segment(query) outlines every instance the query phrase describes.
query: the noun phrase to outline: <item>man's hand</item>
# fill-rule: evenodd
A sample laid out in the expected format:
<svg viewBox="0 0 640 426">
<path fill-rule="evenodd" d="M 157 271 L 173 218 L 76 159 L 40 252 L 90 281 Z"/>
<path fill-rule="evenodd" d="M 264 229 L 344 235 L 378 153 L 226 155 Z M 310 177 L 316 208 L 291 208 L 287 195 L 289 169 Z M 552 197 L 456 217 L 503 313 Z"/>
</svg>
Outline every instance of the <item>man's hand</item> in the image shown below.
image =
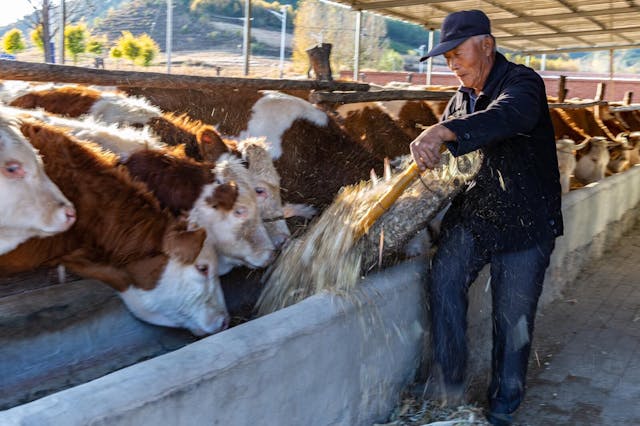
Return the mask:
<svg viewBox="0 0 640 426">
<path fill-rule="evenodd" d="M 423 171 L 427 168 L 435 168 L 438 164 L 441 158 L 440 151 L 440 147 L 444 142 L 456 140 L 456 135 L 446 127 L 440 124 L 436 124 L 424 130 L 410 145 L 411 154 L 419 169 Z"/>
</svg>

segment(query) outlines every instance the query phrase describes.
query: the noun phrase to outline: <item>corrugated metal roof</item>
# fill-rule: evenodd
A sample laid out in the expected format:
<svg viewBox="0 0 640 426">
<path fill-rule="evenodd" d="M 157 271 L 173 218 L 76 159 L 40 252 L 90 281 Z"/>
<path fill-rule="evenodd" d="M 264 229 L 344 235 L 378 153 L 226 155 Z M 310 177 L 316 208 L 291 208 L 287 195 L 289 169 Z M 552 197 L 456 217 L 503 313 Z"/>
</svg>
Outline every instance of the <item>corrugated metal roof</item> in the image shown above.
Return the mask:
<svg viewBox="0 0 640 426">
<path fill-rule="evenodd" d="M 423 26 L 428 29 L 439 29 L 443 19 L 448 14 L 455 11 L 473 9 L 483 10 L 491 19 L 493 35 L 498 39 L 498 46 L 527 54 L 551 53 L 568 51 L 607 50 L 613 48 L 640 48 L 640 3 L 632 0 L 528 0 L 524 1 L 508 0 L 330 0 L 350 6 L 354 10 L 368 11 L 400 19 Z"/>
</svg>

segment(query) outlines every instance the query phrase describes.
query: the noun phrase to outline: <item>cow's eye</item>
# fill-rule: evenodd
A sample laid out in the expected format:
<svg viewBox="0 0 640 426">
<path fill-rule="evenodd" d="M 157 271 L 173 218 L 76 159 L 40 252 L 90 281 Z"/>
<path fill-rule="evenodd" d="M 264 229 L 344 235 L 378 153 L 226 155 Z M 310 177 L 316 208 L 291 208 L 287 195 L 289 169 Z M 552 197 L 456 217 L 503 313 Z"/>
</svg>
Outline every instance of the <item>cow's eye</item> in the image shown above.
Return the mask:
<svg viewBox="0 0 640 426">
<path fill-rule="evenodd" d="M 21 178 L 25 176 L 25 172 L 23 168 L 21 163 L 17 161 L 9 161 L 4 164 L 2 170 L 2 174 L 10 178 Z"/>
<path fill-rule="evenodd" d="M 256 187 L 255 190 L 256 194 L 259 195 L 266 195 L 267 190 L 263 187 Z"/>
<path fill-rule="evenodd" d="M 208 275 L 208 272 L 209 268 L 207 264 L 197 264 L 196 267 L 197 270 L 202 274 L 206 276 Z"/>
<path fill-rule="evenodd" d="M 247 208 L 245 207 L 239 207 L 234 210 L 234 214 L 236 217 L 243 218 L 247 216 L 248 212 Z"/>
</svg>

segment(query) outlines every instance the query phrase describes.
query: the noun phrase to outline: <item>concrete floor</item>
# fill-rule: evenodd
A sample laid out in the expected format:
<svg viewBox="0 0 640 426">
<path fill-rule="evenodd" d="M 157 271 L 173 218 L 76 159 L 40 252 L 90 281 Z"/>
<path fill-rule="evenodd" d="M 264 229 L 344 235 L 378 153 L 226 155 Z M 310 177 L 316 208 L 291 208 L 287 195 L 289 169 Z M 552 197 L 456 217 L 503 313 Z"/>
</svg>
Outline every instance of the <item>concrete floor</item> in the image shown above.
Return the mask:
<svg viewBox="0 0 640 426">
<path fill-rule="evenodd" d="M 569 425 L 640 425 L 640 221 L 608 253 L 581 272 L 575 282 L 564 291 L 564 297 L 551 303 L 541 313 L 536 324 L 526 397 L 515 417 L 517 424 L 522 426 Z"/>
</svg>

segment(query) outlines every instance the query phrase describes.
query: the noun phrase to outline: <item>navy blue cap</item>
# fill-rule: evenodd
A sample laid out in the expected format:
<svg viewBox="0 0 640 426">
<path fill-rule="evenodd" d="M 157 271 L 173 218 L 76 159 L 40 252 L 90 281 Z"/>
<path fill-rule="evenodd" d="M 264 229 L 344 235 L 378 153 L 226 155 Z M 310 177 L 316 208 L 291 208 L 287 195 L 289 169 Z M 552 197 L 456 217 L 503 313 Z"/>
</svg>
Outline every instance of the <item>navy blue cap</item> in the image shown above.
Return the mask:
<svg viewBox="0 0 640 426">
<path fill-rule="evenodd" d="M 479 10 L 465 10 L 451 13 L 445 17 L 441 27 L 441 38 L 439 44 L 419 60 L 423 61 L 431 57 L 441 55 L 455 48 L 469 38 L 478 35 L 491 34 L 490 22 L 485 13 Z"/>
</svg>

